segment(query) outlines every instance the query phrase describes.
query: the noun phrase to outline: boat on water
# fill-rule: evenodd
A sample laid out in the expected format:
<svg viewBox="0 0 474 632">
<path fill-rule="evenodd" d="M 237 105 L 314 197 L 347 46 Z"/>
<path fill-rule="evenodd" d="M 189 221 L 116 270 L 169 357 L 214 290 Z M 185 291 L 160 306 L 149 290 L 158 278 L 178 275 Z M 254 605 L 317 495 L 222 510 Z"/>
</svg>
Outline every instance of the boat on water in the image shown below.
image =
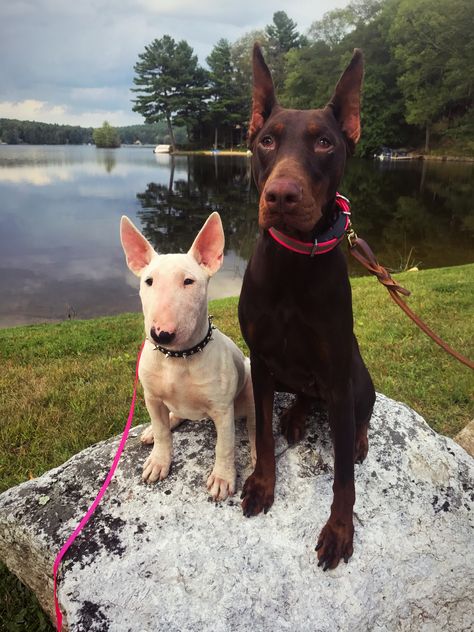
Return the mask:
<svg viewBox="0 0 474 632">
<path fill-rule="evenodd" d="M 153 153 L 158 154 L 170 153 L 170 151 L 171 145 L 167 144 L 159 144 L 154 148 Z"/>
<path fill-rule="evenodd" d="M 383 161 L 390 160 L 412 160 L 418 158 L 418 156 L 413 154 L 408 150 L 403 148 L 395 149 L 390 148 L 382 146 L 378 151 L 374 153 L 373 158 Z"/>
</svg>

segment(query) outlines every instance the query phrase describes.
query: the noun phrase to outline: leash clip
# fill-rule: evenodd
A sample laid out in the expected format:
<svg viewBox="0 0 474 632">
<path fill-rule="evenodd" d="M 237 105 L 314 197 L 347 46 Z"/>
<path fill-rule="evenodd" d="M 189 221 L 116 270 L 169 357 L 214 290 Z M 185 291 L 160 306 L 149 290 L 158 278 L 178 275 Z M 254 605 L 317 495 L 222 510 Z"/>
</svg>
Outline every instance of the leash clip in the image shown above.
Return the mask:
<svg viewBox="0 0 474 632">
<path fill-rule="evenodd" d="M 346 234 L 348 240 L 349 246 L 351 249 L 355 247 L 355 242 L 358 238 L 357 234 L 354 229 L 351 222 L 349 220 L 349 225 Z"/>
<path fill-rule="evenodd" d="M 317 250 L 318 242 L 317 238 L 315 238 L 314 243 L 312 249 L 310 253 L 310 256 L 311 258 L 315 256 Z"/>
</svg>

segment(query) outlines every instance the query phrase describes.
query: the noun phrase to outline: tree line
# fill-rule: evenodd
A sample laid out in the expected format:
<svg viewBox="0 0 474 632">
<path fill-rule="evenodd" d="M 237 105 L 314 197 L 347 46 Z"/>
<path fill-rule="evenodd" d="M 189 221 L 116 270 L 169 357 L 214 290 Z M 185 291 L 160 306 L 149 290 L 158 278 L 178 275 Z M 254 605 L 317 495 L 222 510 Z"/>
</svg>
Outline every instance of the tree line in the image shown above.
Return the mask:
<svg viewBox="0 0 474 632">
<path fill-rule="evenodd" d="M 32 121 L 23 121 L 12 119 L 0 119 L 0 141 L 9 144 L 51 144 L 55 145 L 70 144 L 95 144 L 94 133 L 99 132 L 99 143 L 104 140 L 100 134 L 104 126 L 98 128 L 64 125 L 43 123 Z M 115 133 L 113 137 L 113 144 L 132 144 L 138 141 L 144 144 L 156 144 L 168 142 L 168 133 L 166 123 L 161 122 L 150 124 L 143 124 L 111 128 Z M 186 137 L 184 129 L 179 129 L 175 132 L 179 143 L 186 143 Z M 106 143 L 110 139 L 106 137 Z"/>
<path fill-rule="evenodd" d="M 140 55 L 134 67 L 134 111 L 139 112 L 147 122 L 166 121 L 170 143 L 175 145 L 174 132 L 176 127 L 185 127 L 189 147 L 230 147 L 243 144 L 249 115 L 251 87 L 251 49 L 254 41 L 260 41 L 272 72 L 281 104 L 288 107 L 321 107 L 329 99 L 336 81 L 356 47 L 363 49 L 366 65 L 363 99 L 363 135 L 358 150 L 361 155 L 369 155 L 381 145 L 423 147 L 429 152 L 432 140 L 446 149 L 454 148 L 461 152 L 474 153 L 473 76 L 474 58 L 471 30 L 474 19 L 474 3 L 470 0 L 354 0 L 344 8 L 332 10 L 312 24 L 307 34 L 300 33 L 295 22 L 283 11 L 275 12 L 272 23 L 261 30 L 249 32 L 233 43 L 220 38 L 206 60 L 208 68 L 201 67 L 191 46 L 184 40 L 177 42 L 169 35 L 154 40 Z"/>
</svg>

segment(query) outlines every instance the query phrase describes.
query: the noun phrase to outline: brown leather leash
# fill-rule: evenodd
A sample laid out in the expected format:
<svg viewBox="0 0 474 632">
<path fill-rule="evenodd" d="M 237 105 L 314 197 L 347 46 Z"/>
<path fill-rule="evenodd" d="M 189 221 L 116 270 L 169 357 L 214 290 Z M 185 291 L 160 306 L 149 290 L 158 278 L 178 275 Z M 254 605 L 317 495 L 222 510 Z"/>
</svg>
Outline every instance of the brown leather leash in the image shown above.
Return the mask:
<svg viewBox="0 0 474 632">
<path fill-rule="evenodd" d="M 423 331 L 437 344 L 448 353 L 466 366 L 474 370 L 474 363 L 464 356 L 453 349 L 446 343 L 421 320 L 408 306 L 398 294 L 409 296 L 410 292 L 398 284 L 384 267 L 379 264 L 368 244 L 362 239 L 358 237 L 352 227 L 350 227 L 347 236 L 349 244 L 349 250 L 352 256 L 371 273 L 376 276 L 380 283 L 386 287 L 391 297 L 418 327 Z"/>
</svg>

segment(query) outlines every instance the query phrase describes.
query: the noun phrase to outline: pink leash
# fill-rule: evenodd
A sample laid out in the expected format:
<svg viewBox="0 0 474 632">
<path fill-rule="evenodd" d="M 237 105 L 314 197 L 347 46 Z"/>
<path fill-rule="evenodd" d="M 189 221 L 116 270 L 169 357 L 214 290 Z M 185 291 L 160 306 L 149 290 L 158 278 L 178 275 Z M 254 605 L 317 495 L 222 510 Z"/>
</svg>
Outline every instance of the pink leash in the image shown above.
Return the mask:
<svg viewBox="0 0 474 632">
<path fill-rule="evenodd" d="M 136 371 L 132 399 L 128 417 L 119 446 L 114 458 L 113 463 L 101 488 L 95 499 L 86 513 L 59 552 L 54 562 L 53 569 L 54 591 L 54 599 L 57 624 L 57 632 L 61 632 L 62 628 L 62 615 L 57 596 L 57 574 L 59 566 L 64 556 L 93 514 L 105 493 L 112 479 L 116 469 L 127 439 L 133 418 L 137 393 L 138 375 L 139 364 L 145 341 L 141 345 L 137 358 Z"/>
</svg>

